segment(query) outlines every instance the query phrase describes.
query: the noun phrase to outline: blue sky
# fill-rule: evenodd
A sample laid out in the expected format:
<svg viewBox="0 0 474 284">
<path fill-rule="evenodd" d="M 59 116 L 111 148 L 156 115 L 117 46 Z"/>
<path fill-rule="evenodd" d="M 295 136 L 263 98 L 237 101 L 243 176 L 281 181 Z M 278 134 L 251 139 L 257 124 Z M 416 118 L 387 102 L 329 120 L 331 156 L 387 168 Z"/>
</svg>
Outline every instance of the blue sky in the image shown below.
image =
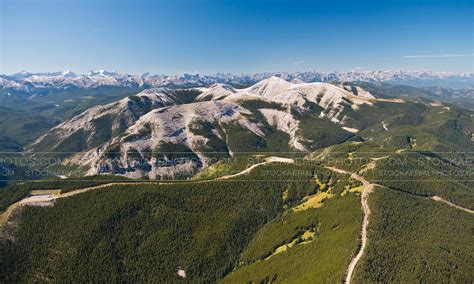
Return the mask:
<svg viewBox="0 0 474 284">
<path fill-rule="evenodd" d="M 186 1 L 114 0 L 0 0 L 1 59 L 0 73 L 12 73 L 24 70 L 35 72 L 66 70 L 85 72 L 92 69 L 103 69 L 129 73 L 147 72 L 169 74 L 196 72 L 203 74 L 219 72 L 242 73 L 272 71 L 348 71 L 356 69 L 383 70 L 389 69 L 449 71 L 454 72 L 474 72 L 473 42 L 474 2 L 453 0 L 409 1 L 402 0 L 354 1 L 331 0 L 325 1 L 262 1 L 190 0 Z"/>
</svg>

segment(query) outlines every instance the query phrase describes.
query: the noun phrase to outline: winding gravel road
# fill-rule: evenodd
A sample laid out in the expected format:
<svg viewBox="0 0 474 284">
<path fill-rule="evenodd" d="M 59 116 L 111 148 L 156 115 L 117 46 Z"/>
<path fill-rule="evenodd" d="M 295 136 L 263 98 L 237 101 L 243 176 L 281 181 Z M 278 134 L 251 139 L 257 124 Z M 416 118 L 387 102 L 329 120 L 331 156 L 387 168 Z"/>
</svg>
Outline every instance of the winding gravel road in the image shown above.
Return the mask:
<svg viewBox="0 0 474 284">
<path fill-rule="evenodd" d="M 432 196 L 431 199 L 437 202 L 445 203 L 446 204 L 452 207 L 466 212 L 472 214 L 474 214 L 474 211 L 457 205 L 446 200 L 438 196 Z"/>
<path fill-rule="evenodd" d="M 152 184 L 175 184 L 178 182 L 153 182 L 148 181 L 144 182 L 114 182 L 91 187 L 89 187 L 68 192 L 57 195 L 52 195 L 43 197 L 37 202 L 51 202 L 61 198 L 65 198 L 90 191 L 113 186 L 122 185 L 129 185 Z M 294 163 L 293 159 L 272 156 L 266 158 L 265 161 L 251 166 L 238 173 L 224 176 L 211 180 L 182 181 L 178 183 L 190 183 L 188 184 L 206 183 L 211 182 L 217 180 L 225 180 L 229 179 L 246 174 L 250 172 L 257 167 L 271 163 Z M 28 206 L 34 204 L 34 199 L 30 196 L 24 198 L 19 201 L 12 204 L 3 212 L 0 213 L 0 228 L 7 223 L 11 216 L 14 211 L 21 206 Z"/>
<path fill-rule="evenodd" d="M 352 178 L 353 178 L 363 183 L 364 188 L 361 195 L 361 202 L 362 208 L 364 212 L 364 217 L 361 231 L 360 236 L 361 234 L 361 246 L 357 254 L 351 261 L 347 270 L 346 275 L 345 283 L 350 283 L 355 268 L 357 264 L 363 255 L 367 242 L 367 229 L 369 222 L 370 213 L 371 213 L 368 203 L 367 199 L 369 194 L 373 191 L 374 184 L 370 183 L 360 176 L 354 173 L 350 173 L 350 172 L 332 167 L 325 167 L 328 169 L 338 173 L 346 174 L 350 174 Z"/>
<path fill-rule="evenodd" d="M 364 213 L 364 218 L 362 226 L 361 235 L 361 246 L 357 254 L 351 261 L 347 270 L 346 274 L 345 283 L 349 284 L 350 283 L 356 266 L 363 254 L 366 247 L 367 241 L 367 230 L 371 211 L 368 205 L 368 196 L 373 190 L 375 184 L 370 183 L 360 176 L 356 174 L 347 171 L 332 167 L 325 167 L 328 169 L 335 172 L 343 174 L 350 174 L 352 178 L 361 181 L 363 184 L 364 189 L 361 196 L 361 203 Z M 431 199 L 437 202 L 444 203 L 452 207 L 466 212 L 470 214 L 474 214 L 474 211 L 457 205 L 450 202 L 438 196 L 432 196 Z"/>
</svg>

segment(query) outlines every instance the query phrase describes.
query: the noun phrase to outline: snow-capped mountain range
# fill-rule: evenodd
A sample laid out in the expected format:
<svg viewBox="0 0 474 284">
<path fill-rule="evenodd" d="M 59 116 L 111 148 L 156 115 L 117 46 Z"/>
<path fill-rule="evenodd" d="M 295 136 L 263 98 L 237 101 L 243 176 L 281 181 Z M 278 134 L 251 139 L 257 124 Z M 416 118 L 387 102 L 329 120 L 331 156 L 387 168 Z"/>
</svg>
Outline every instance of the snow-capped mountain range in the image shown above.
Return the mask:
<svg viewBox="0 0 474 284">
<path fill-rule="evenodd" d="M 103 86 L 135 88 L 140 87 L 148 88 L 153 87 L 203 87 L 218 83 L 238 85 L 250 85 L 272 76 L 276 76 L 292 83 L 331 82 L 351 82 L 355 81 L 376 82 L 403 82 L 423 81 L 432 82 L 440 80 L 453 80 L 465 83 L 469 85 L 474 85 L 474 73 L 459 74 L 444 72 L 418 71 L 367 71 L 333 72 L 328 73 L 311 71 L 305 72 L 274 72 L 250 74 L 220 74 L 210 75 L 188 74 L 170 76 L 166 75 L 152 75 L 148 73 L 138 75 L 122 74 L 102 70 L 97 71 L 90 71 L 84 74 L 77 74 L 70 71 L 46 73 L 31 73 L 24 71 L 10 75 L 0 75 L 0 92 L 23 92 L 31 94 L 38 92 L 54 90 L 62 90 L 70 88 L 95 88 Z"/>
</svg>

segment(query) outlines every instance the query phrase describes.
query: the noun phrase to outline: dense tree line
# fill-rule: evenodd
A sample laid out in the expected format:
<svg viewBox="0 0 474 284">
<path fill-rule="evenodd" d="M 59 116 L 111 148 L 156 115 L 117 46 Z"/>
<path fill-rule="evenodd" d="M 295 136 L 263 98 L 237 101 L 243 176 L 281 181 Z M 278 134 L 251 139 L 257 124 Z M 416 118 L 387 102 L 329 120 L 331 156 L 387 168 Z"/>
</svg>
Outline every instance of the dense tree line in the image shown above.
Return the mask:
<svg viewBox="0 0 474 284">
<path fill-rule="evenodd" d="M 45 208 L 27 207 L 22 209 L 17 235 L 14 242 L 6 241 L 0 244 L 1 280 L 6 281 L 43 281 L 47 279 L 60 282 L 115 281 L 143 281 L 151 279 L 162 282 L 181 279 L 175 274 L 179 266 L 185 270 L 190 281 L 201 282 L 213 281 L 231 272 L 238 260 L 238 256 L 259 229 L 283 211 L 282 193 L 285 189 L 296 190 L 302 199 L 315 169 L 308 167 L 309 177 L 295 179 L 290 185 L 288 179 L 271 176 L 263 176 L 259 170 L 239 179 L 196 184 L 188 183 L 152 185 L 153 184 L 120 186 L 85 193 L 59 200 L 54 207 Z M 261 170 L 303 170 L 298 166 L 283 165 L 263 166 Z"/>
<path fill-rule="evenodd" d="M 467 213 L 433 201 L 407 193 L 386 189 L 377 189 L 370 195 L 369 204 L 372 211 L 369 227 L 369 240 L 366 254 L 362 259 L 355 272 L 356 283 L 378 282 L 413 283 L 419 282 L 434 283 L 468 283 L 474 279 L 474 273 L 472 269 L 474 265 L 474 252 L 471 247 L 474 242 L 473 230 L 474 226 L 474 219 Z"/>
</svg>

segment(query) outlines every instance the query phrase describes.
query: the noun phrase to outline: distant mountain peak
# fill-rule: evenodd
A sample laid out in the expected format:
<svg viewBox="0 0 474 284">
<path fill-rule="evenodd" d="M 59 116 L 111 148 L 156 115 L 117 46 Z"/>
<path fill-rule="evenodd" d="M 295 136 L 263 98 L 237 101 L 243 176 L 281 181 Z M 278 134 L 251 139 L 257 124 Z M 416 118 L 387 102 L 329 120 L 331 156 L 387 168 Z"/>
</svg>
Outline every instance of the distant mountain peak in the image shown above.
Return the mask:
<svg viewBox="0 0 474 284">
<path fill-rule="evenodd" d="M 64 77 L 73 78 L 78 76 L 73 72 L 69 70 L 64 71 L 62 72 L 62 76 Z"/>
<path fill-rule="evenodd" d="M 92 70 L 84 74 L 78 74 L 70 71 L 46 73 L 32 73 L 24 71 L 10 75 L 0 75 L 0 88 L 7 92 L 21 91 L 32 94 L 38 91 L 62 90 L 74 86 L 78 88 L 95 88 L 103 86 L 108 86 L 132 88 L 141 86 L 154 87 L 186 88 L 191 87 L 208 87 L 217 83 L 231 85 L 240 85 L 247 86 L 256 84 L 250 92 L 259 95 L 266 95 L 290 87 L 292 83 L 335 82 L 369 82 L 374 83 L 385 82 L 418 86 L 434 86 L 438 85 L 460 87 L 469 87 L 474 86 L 474 74 L 470 73 L 462 74 L 457 74 L 445 72 L 388 70 L 384 71 L 370 71 L 360 70 L 348 72 L 331 72 L 327 73 L 310 71 L 289 73 L 283 72 L 244 74 L 239 75 L 219 73 L 215 75 L 186 74 L 170 76 L 164 75 L 152 75 L 148 73 L 139 75 L 121 74 L 115 71 L 97 70 Z"/>
</svg>

